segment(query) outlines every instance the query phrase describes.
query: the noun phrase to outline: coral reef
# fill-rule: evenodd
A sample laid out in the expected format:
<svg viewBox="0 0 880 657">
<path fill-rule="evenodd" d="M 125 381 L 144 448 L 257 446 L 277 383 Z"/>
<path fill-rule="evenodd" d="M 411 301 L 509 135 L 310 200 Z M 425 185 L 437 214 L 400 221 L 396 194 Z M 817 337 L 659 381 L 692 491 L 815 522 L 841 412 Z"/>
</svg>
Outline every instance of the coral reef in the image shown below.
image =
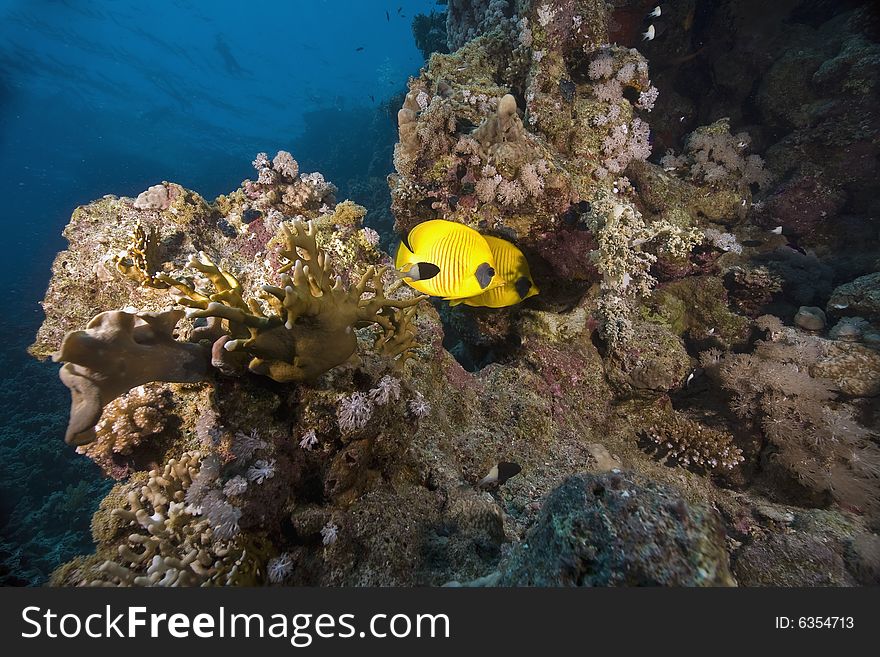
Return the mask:
<svg viewBox="0 0 880 657">
<path fill-rule="evenodd" d="M 550 494 L 535 525 L 523 544 L 502 565 L 499 586 L 670 586 L 714 586 L 735 584 L 730 572 L 720 523 L 710 510 L 692 506 L 669 490 L 643 482 L 629 474 L 578 475 L 569 478 Z"/>
<path fill-rule="evenodd" d="M 409 325 L 413 307 L 425 296 L 394 300 L 386 297 L 383 276 L 388 268 L 368 267 L 356 284 L 345 286 L 340 276 L 332 276 L 326 253 L 317 248 L 317 226 L 294 220 L 291 227 L 282 222 L 281 227 L 286 244 L 278 252 L 288 262 L 279 268 L 280 286 L 263 285 L 271 312 L 266 314 L 256 300 L 244 300 L 239 282 L 233 275 L 220 269 L 204 254 L 190 260 L 189 265 L 209 279 L 216 292 L 203 295 L 185 281 L 162 275 L 161 280 L 178 291 L 176 300 L 189 308 L 188 317 L 223 320 L 229 328 L 214 343 L 212 362 L 227 374 L 235 369 L 234 358 L 242 353 L 248 360 L 247 369 L 280 382 L 311 380 L 350 359 L 357 346 L 357 339 L 353 329 L 376 323 L 384 330 L 376 345 L 389 358 L 404 357 L 411 348 L 414 333 Z"/>
<path fill-rule="evenodd" d="M 190 452 L 168 462 L 163 468 L 151 471 L 144 485 L 135 484 L 115 490 L 111 495 L 126 500 L 121 506 L 112 509 L 100 530 L 98 554 L 88 560 L 95 563 L 105 554 L 107 559 L 89 571 L 96 579 L 85 579 L 84 564 L 74 562 L 55 574 L 57 584 L 77 583 L 93 586 L 116 585 L 143 586 L 196 586 L 226 584 L 246 584 L 263 580 L 263 566 L 260 544 L 233 540 L 237 531 L 231 532 L 224 525 L 231 522 L 234 527 L 241 512 L 223 501 L 213 502 L 205 498 L 199 507 L 189 502 L 193 484 L 205 469 L 199 452 Z M 217 505 L 228 507 L 234 516 L 228 518 L 229 511 L 218 511 Z M 116 555 L 110 557 L 117 542 Z"/>
<path fill-rule="evenodd" d="M 855 396 L 873 395 L 879 391 L 875 388 L 859 389 L 852 382 L 860 376 L 854 368 L 845 373 L 837 364 L 839 345 L 780 325 L 768 341 L 760 341 L 752 354 L 720 354 L 707 352 L 700 357 L 707 373 L 730 394 L 729 408 L 738 417 L 754 423 L 774 449 L 769 458 L 804 486 L 818 495 L 829 495 L 843 505 L 872 513 L 880 492 L 880 449 L 872 439 L 877 434 L 858 422 L 858 407 L 837 396 L 842 387 Z M 870 378 L 879 379 L 876 368 Z"/>
<path fill-rule="evenodd" d="M 876 201 L 868 192 L 876 145 L 876 109 L 869 102 L 877 43 L 863 28 L 864 10 L 838 10 L 820 20 L 782 22 L 771 60 L 757 56 L 747 28 L 764 13 L 722 0 L 693 21 L 693 2 L 670 5 L 658 39 L 639 45 L 644 3 L 583 0 L 450 0 L 445 19 L 449 54 L 437 47 L 400 102 L 390 187 L 395 232 L 402 236 L 423 220 L 442 218 L 512 242 L 522 251 L 541 294 L 504 309 L 432 304 L 402 284 L 386 253 L 389 217 L 365 227 L 366 208 L 336 199 L 337 189 L 319 173 L 302 173 L 290 152 L 256 155 L 256 178 L 211 202 L 169 181 L 133 199 L 106 197 L 74 211 L 43 305 L 46 317 L 30 353 L 57 357 L 74 400 L 68 439 L 119 481 L 92 519 L 97 554 L 75 558 L 56 570 L 54 584 L 167 585 L 846 585 L 876 581 L 880 457 L 877 430 L 879 386 Z M 848 148 L 864 169 L 845 180 Z M 437 37 L 438 13 L 418 28 Z"/>
</svg>

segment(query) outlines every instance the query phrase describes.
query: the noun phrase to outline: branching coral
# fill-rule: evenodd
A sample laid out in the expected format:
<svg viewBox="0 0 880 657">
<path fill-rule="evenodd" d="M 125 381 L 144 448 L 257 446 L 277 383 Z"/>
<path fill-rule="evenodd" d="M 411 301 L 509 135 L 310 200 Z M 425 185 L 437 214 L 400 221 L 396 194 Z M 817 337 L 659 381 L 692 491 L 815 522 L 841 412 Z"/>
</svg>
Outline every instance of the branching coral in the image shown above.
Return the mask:
<svg viewBox="0 0 880 657">
<path fill-rule="evenodd" d="M 161 289 L 167 288 L 167 285 L 155 277 L 156 253 L 156 231 L 152 228 L 145 230 L 138 220 L 131 236 L 131 242 L 127 249 L 112 258 L 117 270 L 127 277 L 146 287 Z"/>
<path fill-rule="evenodd" d="M 170 395 L 155 383 L 144 386 L 140 386 L 110 402 L 103 410 L 100 420 L 95 427 L 96 440 L 90 444 L 78 446 L 77 451 L 85 454 L 102 466 L 107 472 L 114 473 L 114 455 L 128 455 L 144 438 L 158 434 L 164 430 L 166 421 L 165 413 L 170 404 Z"/>
<path fill-rule="evenodd" d="M 279 151 L 271 161 L 266 153 L 258 153 L 252 164 L 259 174 L 256 181 L 246 180 L 241 184 L 245 195 L 250 201 L 250 209 L 268 213 L 272 208 L 288 215 L 303 212 L 317 212 L 324 206 L 332 206 L 335 202 L 336 187 L 325 180 L 321 173 L 300 174 L 298 164 L 288 151 Z"/>
<path fill-rule="evenodd" d="M 66 443 L 78 445 L 87 444 L 95 439 L 94 427 L 99 420 L 102 410 L 108 403 L 137 386 L 156 381 L 192 383 L 204 380 L 208 373 L 208 362 L 206 350 L 199 345 L 175 341 L 173 334 L 176 325 L 183 315 L 181 311 L 136 314 L 120 311 L 102 312 L 89 322 L 85 330 L 68 332 L 58 352 L 53 355 L 53 361 L 66 363 L 59 372 L 62 382 L 71 390 L 72 402 L 70 419 L 65 437 Z"/>
<path fill-rule="evenodd" d="M 101 577 L 87 583 L 92 585 L 189 586 L 233 583 L 249 572 L 261 572 L 263 563 L 251 561 L 256 556 L 245 547 L 245 540 L 231 541 L 220 538 L 209 517 L 186 503 L 187 493 L 199 471 L 203 456 L 198 452 L 187 452 L 178 459 L 172 459 L 163 467 L 151 471 L 147 483 L 139 488 L 135 486 L 128 492 L 125 507 L 113 509 L 111 515 L 128 534 L 118 548 L 118 559 L 105 561 L 97 570 Z M 228 512 L 224 509 L 215 512 L 227 523 L 231 522 Z M 224 531 L 220 523 L 219 534 L 229 536 L 232 532 Z M 238 521 L 234 510 L 230 516 Z"/>
<path fill-rule="evenodd" d="M 628 317 L 633 301 L 640 296 L 646 296 L 656 282 L 649 271 L 657 256 L 646 249 L 650 246 L 656 252 L 667 253 L 675 257 L 685 256 L 703 239 L 698 229 L 684 229 L 662 220 L 646 223 L 641 214 L 634 206 L 606 196 L 598 198 L 589 217 L 590 226 L 598 242 L 598 247 L 593 256 L 603 277 L 602 295 L 597 306 L 601 321 L 600 330 L 611 347 L 616 349 L 624 345 L 630 336 L 630 322 Z"/>
<path fill-rule="evenodd" d="M 664 454 L 667 459 L 673 459 L 683 466 L 706 470 L 721 468 L 731 469 L 743 461 L 742 451 L 733 444 L 733 437 L 726 432 L 712 429 L 674 412 L 663 420 L 645 430 L 644 435 L 654 444 L 657 451 Z"/>
<path fill-rule="evenodd" d="M 295 219 L 291 226 L 282 225 L 286 245 L 280 252 L 288 262 L 279 268 L 281 286 L 264 285 L 265 300 L 270 310 L 267 314 L 257 299 L 243 300 L 241 285 L 231 273 L 223 271 L 204 254 L 198 259 L 192 258 L 189 266 L 205 275 L 214 286 L 215 292 L 204 294 L 197 291 L 187 282 L 163 275 L 162 280 L 177 289 L 177 301 L 190 309 L 187 316 L 223 319 L 229 333 L 220 339 L 214 350 L 215 361 L 227 351 L 234 356 L 243 355 L 249 370 L 281 382 L 310 380 L 345 362 L 354 354 L 358 342 L 353 329 L 377 323 L 383 331 L 375 346 L 386 357 L 404 359 L 413 345 L 414 329 L 409 325 L 416 306 L 425 296 L 399 300 L 387 298 L 383 281 L 386 268 L 369 267 L 354 285 L 345 286 L 339 276 L 333 277 L 326 254 L 317 247 L 315 225 Z"/>
</svg>

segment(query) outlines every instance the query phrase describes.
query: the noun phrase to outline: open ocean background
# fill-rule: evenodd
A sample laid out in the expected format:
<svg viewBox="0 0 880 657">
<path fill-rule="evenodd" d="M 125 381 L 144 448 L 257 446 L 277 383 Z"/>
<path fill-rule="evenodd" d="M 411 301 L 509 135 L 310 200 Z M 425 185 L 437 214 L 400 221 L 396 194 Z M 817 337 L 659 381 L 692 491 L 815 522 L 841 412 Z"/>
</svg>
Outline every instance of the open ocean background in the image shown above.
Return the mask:
<svg viewBox="0 0 880 657">
<path fill-rule="evenodd" d="M 387 212 L 388 193 L 383 177 L 392 171 L 391 154 L 397 134 L 395 97 L 424 62 L 411 33 L 412 16 L 436 8 L 433 0 L 366 1 L 342 0 L 243 1 L 135 0 L 0 0 L 0 269 L 4 288 L 0 336 L 0 584 L 40 585 L 57 564 L 93 549 L 88 527 L 93 511 L 110 484 L 92 463 L 62 442 L 70 395 L 57 379 L 57 365 L 35 362 L 25 352 L 43 318 L 39 303 L 47 285 L 53 256 L 67 244 L 60 234 L 74 208 L 107 194 L 132 197 L 161 180 L 174 181 L 212 200 L 254 174 L 250 163 L 258 151 L 290 150 L 304 172 L 319 171 L 340 188 L 338 199 L 351 198 L 369 208 L 368 223 Z"/>
</svg>

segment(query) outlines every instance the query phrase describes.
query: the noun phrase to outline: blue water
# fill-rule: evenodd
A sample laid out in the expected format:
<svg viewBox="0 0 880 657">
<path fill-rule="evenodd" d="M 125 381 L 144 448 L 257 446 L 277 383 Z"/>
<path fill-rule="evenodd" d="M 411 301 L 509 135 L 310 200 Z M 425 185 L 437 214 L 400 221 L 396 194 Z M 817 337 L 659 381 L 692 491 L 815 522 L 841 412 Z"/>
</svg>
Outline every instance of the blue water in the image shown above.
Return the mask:
<svg viewBox="0 0 880 657">
<path fill-rule="evenodd" d="M 177 182 L 210 198 L 231 190 L 252 173 L 250 163 L 257 151 L 291 150 L 303 171 L 318 170 L 340 187 L 340 198 L 351 197 L 381 214 L 382 197 L 362 192 L 367 176 L 375 182 L 391 171 L 391 150 L 397 130 L 387 103 L 424 62 L 411 37 L 411 16 L 436 8 L 433 0 L 356 1 L 352 0 L 188 1 L 0 0 L 0 263 L 4 295 L 0 324 L 0 441 L 0 583 L 40 584 L 57 563 L 90 549 L 89 519 L 108 484 L 90 462 L 62 443 L 69 397 L 57 379 L 55 365 L 35 363 L 24 353 L 43 317 L 38 305 L 47 284 L 53 255 L 66 245 L 60 233 L 74 208 L 106 194 L 132 196 L 163 179 Z"/>
</svg>

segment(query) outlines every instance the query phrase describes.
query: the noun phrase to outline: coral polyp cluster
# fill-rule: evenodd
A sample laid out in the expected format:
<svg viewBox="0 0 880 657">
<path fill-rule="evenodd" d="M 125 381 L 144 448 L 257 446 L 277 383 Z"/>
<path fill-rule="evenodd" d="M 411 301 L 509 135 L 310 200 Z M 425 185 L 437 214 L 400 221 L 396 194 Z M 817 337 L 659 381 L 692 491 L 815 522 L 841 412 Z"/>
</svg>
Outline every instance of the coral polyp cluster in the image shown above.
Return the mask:
<svg viewBox="0 0 880 657">
<path fill-rule="evenodd" d="M 202 455 L 198 452 L 187 452 L 178 459 L 172 459 L 162 468 L 151 471 L 144 485 L 129 486 L 113 493 L 125 496 L 125 504 L 110 511 L 109 525 L 102 530 L 127 535 L 118 546 L 116 555 L 100 563 L 94 570 L 96 579 L 81 582 L 91 586 L 123 585 L 136 586 L 196 586 L 250 583 L 261 580 L 263 564 L 259 554 L 260 547 L 235 541 L 234 536 L 223 523 L 223 515 L 208 508 L 210 501 L 198 506 L 188 502 L 193 486 L 203 471 Z M 90 559 L 97 563 L 102 555 Z M 227 505 L 233 514 L 238 511 Z M 72 572 L 76 566 L 67 566 Z"/>
</svg>

